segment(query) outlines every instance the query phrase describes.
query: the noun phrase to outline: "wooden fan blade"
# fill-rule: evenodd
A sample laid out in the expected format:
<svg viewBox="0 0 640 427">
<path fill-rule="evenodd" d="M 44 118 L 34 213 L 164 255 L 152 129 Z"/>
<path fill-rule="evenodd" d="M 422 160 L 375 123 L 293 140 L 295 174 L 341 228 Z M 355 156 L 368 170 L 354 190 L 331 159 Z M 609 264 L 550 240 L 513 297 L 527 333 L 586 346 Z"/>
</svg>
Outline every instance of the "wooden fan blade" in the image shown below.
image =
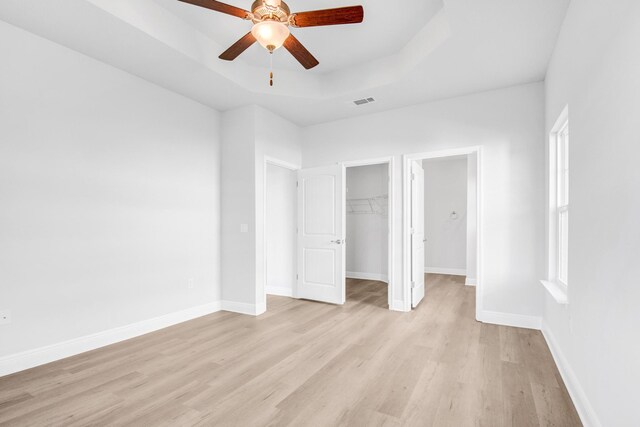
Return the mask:
<svg viewBox="0 0 640 427">
<path fill-rule="evenodd" d="M 362 6 L 350 6 L 352 7 L 347 7 L 314 11 L 296 13 L 292 15 L 291 21 L 293 26 L 298 27 L 305 27 L 322 26 L 348 24 L 363 23 L 364 11 Z"/>
<path fill-rule="evenodd" d="M 249 47 L 257 41 L 251 32 L 249 32 L 218 57 L 224 60 L 231 61 L 235 59 Z"/>
<path fill-rule="evenodd" d="M 283 45 L 303 66 L 306 69 L 310 69 L 318 65 L 319 63 L 317 59 L 291 34 L 285 41 Z"/>
<path fill-rule="evenodd" d="M 178 0 L 180 1 L 198 6 L 230 15 L 245 19 L 249 16 L 250 12 L 240 8 L 223 3 L 218 1 L 212 0 Z"/>
</svg>

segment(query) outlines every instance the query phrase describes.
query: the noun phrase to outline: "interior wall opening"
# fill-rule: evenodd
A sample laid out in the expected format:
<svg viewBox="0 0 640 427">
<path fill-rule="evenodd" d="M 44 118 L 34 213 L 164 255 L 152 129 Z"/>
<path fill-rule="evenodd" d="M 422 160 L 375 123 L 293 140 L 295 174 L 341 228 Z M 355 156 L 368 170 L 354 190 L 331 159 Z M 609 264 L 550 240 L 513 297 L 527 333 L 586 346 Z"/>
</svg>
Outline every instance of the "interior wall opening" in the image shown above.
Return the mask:
<svg viewBox="0 0 640 427">
<path fill-rule="evenodd" d="M 346 167 L 346 203 L 345 207 L 346 221 L 346 303 L 361 303 L 378 306 L 383 309 L 388 309 L 389 303 L 388 291 L 389 275 L 389 163 Z"/>
<path fill-rule="evenodd" d="M 475 286 L 477 282 L 478 256 L 478 153 L 474 151 L 465 154 L 436 155 L 415 155 L 408 158 L 407 169 L 410 185 L 409 191 L 408 236 L 410 258 L 409 263 L 410 290 L 412 306 L 417 307 L 424 298 L 428 300 L 430 292 L 446 291 L 443 286 Z"/>
<path fill-rule="evenodd" d="M 424 265 L 425 280 L 426 286 L 430 286 L 430 280 L 439 279 L 437 275 L 451 276 L 447 279 L 453 282 L 466 283 L 468 263 L 467 257 L 468 207 L 468 167 L 467 156 L 453 156 L 443 158 L 422 160 L 422 164 L 424 171 L 424 254 L 425 258 Z"/>
<path fill-rule="evenodd" d="M 293 297 L 296 282 L 297 258 L 297 237 L 296 233 L 297 219 L 297 205 L 296 170 L 268 162 L 266 162 L 265 169 L 265 294 L 270 295 Z"/>
</svg>

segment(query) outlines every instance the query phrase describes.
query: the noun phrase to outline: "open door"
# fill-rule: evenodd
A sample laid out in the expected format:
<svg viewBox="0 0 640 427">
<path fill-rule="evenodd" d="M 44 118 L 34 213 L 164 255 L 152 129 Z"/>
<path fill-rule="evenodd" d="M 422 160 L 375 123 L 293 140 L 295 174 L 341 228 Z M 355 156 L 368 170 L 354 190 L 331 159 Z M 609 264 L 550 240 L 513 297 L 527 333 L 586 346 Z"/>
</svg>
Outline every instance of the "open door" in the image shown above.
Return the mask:
<svg viewBox="0 0 640 427">
<path fill-rule="evenodd" d="M 424 297 L 425 293 L 424 268 L 425 257 L 424 214 L 424 171 L 420 163 L 412 160 L 411 167 L 411 270 L 412 298 L 412 306 L 415 308 Z"/>
<path fill-rule="evenodd" d="M 345 300 L 344 199 L 344 167 L 339 165 L 324 167 L 298 170 L 298 262 L 297 297 L 336 304 L 344 304 Z"/>
</svg>

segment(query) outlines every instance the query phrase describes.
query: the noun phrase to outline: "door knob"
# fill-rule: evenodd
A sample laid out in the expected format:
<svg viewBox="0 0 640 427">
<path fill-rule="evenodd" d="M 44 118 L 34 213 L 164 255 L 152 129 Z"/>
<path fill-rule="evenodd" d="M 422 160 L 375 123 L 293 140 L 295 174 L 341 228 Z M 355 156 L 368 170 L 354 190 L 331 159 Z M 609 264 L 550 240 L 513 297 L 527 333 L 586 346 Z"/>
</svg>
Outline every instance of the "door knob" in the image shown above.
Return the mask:
<svg viewBox="0 0 640 427">
<path fill-rule="evenodd" d="M 331 243 L 339 244 L 343 244 L 344 242 L 344 240 L 339 239 L 337 240 L 332 240 Z"/>
</svg>

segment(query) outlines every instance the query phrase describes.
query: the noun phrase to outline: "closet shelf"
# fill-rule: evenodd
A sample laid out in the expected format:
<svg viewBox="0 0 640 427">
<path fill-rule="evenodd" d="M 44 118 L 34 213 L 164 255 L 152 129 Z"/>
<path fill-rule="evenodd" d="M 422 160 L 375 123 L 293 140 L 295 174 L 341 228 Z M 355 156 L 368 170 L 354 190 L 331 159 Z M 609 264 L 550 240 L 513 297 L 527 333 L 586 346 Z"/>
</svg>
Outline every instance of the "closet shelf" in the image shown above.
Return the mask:
<svg viewBox="0 0 640 427">
<path fill-rule="evenodd" d="M 368 198 L 349 198 L 346 200 L 347 204 L 347 208 L 346 213 L 349 215 L 374 214 L 383 216 L 387 216 L 388 210 L 388 195 L 382 195 Z"/>
</svg>

